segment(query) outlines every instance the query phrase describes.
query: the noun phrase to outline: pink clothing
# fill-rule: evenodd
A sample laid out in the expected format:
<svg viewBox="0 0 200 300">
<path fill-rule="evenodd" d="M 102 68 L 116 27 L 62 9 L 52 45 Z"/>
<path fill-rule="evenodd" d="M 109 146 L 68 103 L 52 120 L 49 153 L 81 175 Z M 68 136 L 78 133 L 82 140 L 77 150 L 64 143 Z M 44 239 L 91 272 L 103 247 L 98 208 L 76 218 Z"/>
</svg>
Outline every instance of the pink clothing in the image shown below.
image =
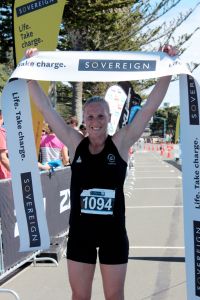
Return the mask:
<svg viewBox="0 0 200 300">
<path fill-rule="evenodd" d="M 53 160 L 62 159 L 61 156 L 61 152 L 64 146 L 64 144 L 57 138 L 55 134 L 48 134 L 42 136 L 40 146 L 42 154 L 42 163 L 46 163 Z"/>
<path fill-rule="evenodd" d="M 2 150 L 7 152 L 6 137 L 6 133 L 4 128 L 2 127 L 0 127 L 0 151 Z M 11 175 L 10 171 L 7 170 L 1 162 L 0 163 L 0 179 L 6 179 L 11 177 Z"/>
</svg>

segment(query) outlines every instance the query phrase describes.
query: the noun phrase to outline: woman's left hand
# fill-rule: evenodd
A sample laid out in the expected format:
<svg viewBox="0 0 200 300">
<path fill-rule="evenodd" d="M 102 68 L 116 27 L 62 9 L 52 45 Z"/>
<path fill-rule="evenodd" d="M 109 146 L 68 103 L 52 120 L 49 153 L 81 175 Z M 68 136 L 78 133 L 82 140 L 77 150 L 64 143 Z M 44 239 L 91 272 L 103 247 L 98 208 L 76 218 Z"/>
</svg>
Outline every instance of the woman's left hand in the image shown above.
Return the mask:
<svg viewBox="0 0 200 300">
<path fill-rule="evenodd" d="M 174 56 L 178 55 L 178 50 L 174 47 L 170 45 L 166 44 L 162 46 L 159 48 L 159 51 L 165 52 L 166 53 L 170 56 Z"/>
</svg>

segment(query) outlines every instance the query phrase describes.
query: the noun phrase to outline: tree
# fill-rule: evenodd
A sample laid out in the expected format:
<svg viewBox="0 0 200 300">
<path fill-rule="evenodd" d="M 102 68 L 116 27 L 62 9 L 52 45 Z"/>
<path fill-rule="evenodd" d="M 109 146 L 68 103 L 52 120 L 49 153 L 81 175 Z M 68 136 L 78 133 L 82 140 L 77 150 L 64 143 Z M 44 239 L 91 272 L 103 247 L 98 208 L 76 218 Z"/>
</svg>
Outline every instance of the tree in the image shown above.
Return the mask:
<svg viewBox="0 0 200 300">
<path fill-rule="evenodd" d="M 170 42 L 173 38 L 173 34 L 176 30 L 192 13 L 196 7 L 190 10 L 185 14 L 180 13 L 177 19 L 173 20 L 168 24 L 163 23 L 158 25 L 152 26 L 158 19 L 176 6 L 182 0 L 171 0 L 159 1 L 153 5 L 151 1 L 145 1 L 113 0 L 109 1 L 103 0 L 84 0 L 80 1 L 76 0 L 69 0 L 65 7 L 63 18 L 63 26 L 61 32 L 61 38 L 59 44 L 59 48 L 63 50 L 108 50 L 141 50 L 145 49 L 152 50 L 155 46 L 155 42 L 163 38 L 163 42 Z M 184 52 L 184 43 L 189 40 L 194 32 L 180 36 L 177 41 L 172 41 L 180 48 L 180 53 Z M 154 80 L 148 81 L 134 82 L 135 89 L 140 93 L 155 82 Z M 79 115 L 78 111 L 76 108 L 81 99 L 76 98 L 74 104 L 75 112 Z M 94 85 L 87 85 L 87 90 L 92 95 Z M 74 92 L 77 88 L 81 89 L 78 83 L 74 87 Z"/>
<path fill-rule="evenodd" d="M 0 43 L 0 92 L 1 92 L 7 81 L 13 69 L 14 65 L 13 58 L 12 60 L 13 54 L 13 50 L 12 29 L 12 15 L 11 2 L 13 1 L 7 1 L 3 0 L 2 2 L 1 0 L 0 13 L 0 28 L 1 28 L 0 32 L 1 36 Z"/>
<path fill-rule="evenodd" d="M 164 131 L 164 126 L 166 126 L 165 131 L 166 129 L 166 133 L 172 134 L 173 138 L 175 134 L 177 117 L 180 112 L 180 110 L 178 106 L 172 106 L 174 107 L 169 107 L 162 109 L 157 110 L 153 118 L 153 122 L 150 126 L 151 131 L 152 131 L 151 135 L 157 135 L 161 137 L 163 137 Z M 164 125 L 164 121 L 165 119 L 165 123 Z"/>
<path fill-rule="evenodd" d="M 168 24 L 164 24 L 155 23 L 164 15 L 175 7 L 182 0 L 164 0 L 155 2 L 151 0 L 142 1 L 140 0 L 84 0 L 80 1 L 76 0 L 68 0 L 66 3 L 63 16 L 63 20 L 58 41 L 58 48 L 62 50 L 130 50 L 134 51 L 147 50 L 153 50 L 156 42 L 158 43 L 161 39 L 165 42 L 172 42 L 177 45 L 181 53 L 185 50 L 184 47 L 185 42 L 189 40 L 195 31 L 181 36 L 176 40 L 173 39 L 173 35 L 176 30 L 192 13 L 196 7 L 193 8 L 183 15 L 182 13 Z M 103 84 L 73 83 L 73 90 L 76 97 L 72 96 L 73 109 L 73 113 L 80 117 L 81 116 L 82 94 L 82 84 L 83 86 L 83 100 L 89 95 L 93 95 L 97 91 L 100 93 L 104 93 L 108 85 Z M 154 80 L 149 81 L 133 82 L 133 85 L 136 91 L 141 94 L 141 91 L 154 84 Z M 11 38 L 7 39 L 9 35 L 3 35 L 2 44 L 7 43 L 11 48 L 12 44 Z M 7 13 L 11 5 L 11 1 L 2 1 L 3 5 L 7 5 Z M 5 22 L 9 24 L 7 15 Z M 1 34 L 4 32 L 1 28 Z"/>
<path fill-rule="evenodd" d="M 7 63 L 9 60 L 9 53 L 11 50 L 12 45 L 13 47 L 12 30 L 12 16 L 11 1 L 7 1 L 3 0 L 2 2 L 1 0 L 0 15 L 0 19 L 1 29 L 0 31 L 1 35 L 0 54 L 0 63 Z"/>
<path fill-rule="evenodd" d="M 7 53 L 7 58 L 8 62 L 6 63 L 0 63 L 0 92 L 2 92 L 3 88 L 5 85 L 9 77 L 13 70 L 14 65 L 12 57 L 12 52 L 8 55 Z"/>
</svg>

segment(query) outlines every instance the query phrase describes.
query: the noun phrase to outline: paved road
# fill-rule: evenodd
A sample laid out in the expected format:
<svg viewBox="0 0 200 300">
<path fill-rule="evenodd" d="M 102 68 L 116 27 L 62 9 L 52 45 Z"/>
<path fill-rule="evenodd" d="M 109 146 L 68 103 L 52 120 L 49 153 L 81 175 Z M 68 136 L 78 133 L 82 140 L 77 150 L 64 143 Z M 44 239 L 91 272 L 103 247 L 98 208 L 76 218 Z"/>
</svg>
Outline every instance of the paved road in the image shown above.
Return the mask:
<svg viewBox="0 0 200 300">
<path fill-rule="evenodd" d="M 183 215 L 181 181 L 181 171 L 172 165 L 170 161 L 163 160 L 159 153 L 148 151 L 144 152 L 135 152 L 135 157 L 134 168 L 130 169 L 126 182 L 125 188 L 127 212 L 127 227 L 130 243 L 130 252 L 128 269 L 125 290 L 125 300 L 144 300 L 148 299 L 157 300 L 186 300 L 186 290 L 183 235 Z M 70 299 L 70 290 L 67 276 L 66 263 L 65 259 L 60 261 L 58 268 L 49 264 L 33 266 L 28 267 L 2 286 L 4 288 L 9 288 L 15 290 L 20 297 L 20 300 L 59 300 Z M 97 266 L 94 281 L 92 300 L 104 300 L 99 269 Z M 0 293 L 0 300 L 10 300 L 15 299 L 13 295 Z"/>
</svg>

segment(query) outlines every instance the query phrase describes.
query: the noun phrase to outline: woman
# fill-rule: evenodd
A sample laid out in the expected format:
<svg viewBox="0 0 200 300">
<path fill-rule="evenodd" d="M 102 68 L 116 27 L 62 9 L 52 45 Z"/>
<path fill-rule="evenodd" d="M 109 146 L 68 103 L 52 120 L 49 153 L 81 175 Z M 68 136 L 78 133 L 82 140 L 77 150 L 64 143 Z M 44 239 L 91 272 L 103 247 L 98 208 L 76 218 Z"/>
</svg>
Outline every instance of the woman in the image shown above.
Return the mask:
<svg viewBox="0 0 200 300">
<path fill-rule="evenodd" d="M 44 165 L 56 166 L 58 167 L 65 166 L 69 165 L 69 161 L 68 150 L 67 148 L 57 137 L 50 126 L 48 124 L 48 132 L 44 135 L 42 135 L 40 143 L 40 147 L 42 163 Z"/>
<path fill-rule="evenodd" d="M 68 147 L 72 164 L 71 195 L 71 205 L 70 226 L 67 253 L 69 278 L 72 291 L 72 300 L 91 299 L 92 283 L 95 269 L 97 250 L 99 258 L 104 290 L 105 299 L 114 300 L 124 300 L 124 287 L 127 265 L 129 248 L 125 225 L 125 209 L 123 187 L 126 173 L 129 148 L 136 142 L 143 132 L 147 124 L 164 98 L 172 76 L 167 76 L 159 79 L 153 90 L 150 94 L 146 103 L 137 114 L 132 122 L 118 131 L 111 138 L 107 133 L 107 128 L 111 118 L 108 104 L 102 97 L 93 97 L 87 101 L 83 109 L 83 118 L 88 135 L 86 138 L 79 132 L 66 125 L 65 121 L 56 113 L 48 99 L 36 81 L 28 81 L 29 89 L 32 97 L 39 109 L 58 137 Z M 176 51 L 172 46 L 166 45 L 161 49 L 171 56 L 176 55 Z M 33 56 L 37 49 L 31 49 L 26 51 L 26 57 Z"/>
<path fill-rule="evenodd" d="M 81 123 L 83 124 L 80 124 L 79 128 L 79 132 L 85 136 L 87 136 L 87 133 L 85 124 Z"/>
</svg>

